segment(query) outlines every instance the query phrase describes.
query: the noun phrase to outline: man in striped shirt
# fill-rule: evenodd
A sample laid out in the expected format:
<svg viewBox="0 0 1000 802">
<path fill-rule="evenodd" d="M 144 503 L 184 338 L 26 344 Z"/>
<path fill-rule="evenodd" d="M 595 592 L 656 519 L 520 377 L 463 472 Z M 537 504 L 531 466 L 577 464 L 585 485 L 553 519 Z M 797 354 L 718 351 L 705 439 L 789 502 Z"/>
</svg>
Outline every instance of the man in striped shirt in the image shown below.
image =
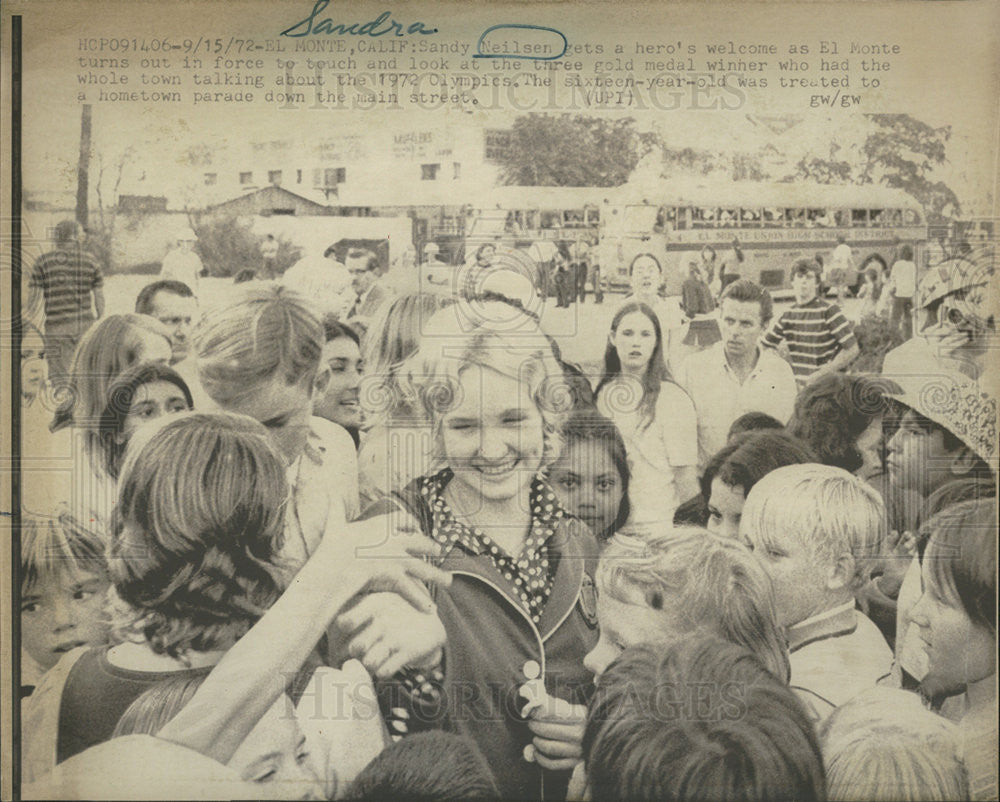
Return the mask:
<svg viewBox="0 0 1000 802">
<path fill-rule="evenodd" d="M 800 259 L 792 266 L 792 283 L 796 302 L 779 317 L 761 340 L 763 346 L 777 349 L 783 342 L 787 347 L 790 361 L 797 381 L 800 386 L 824 373 L 839 371 L 848 367 L 858 355 L 859 348 L 852 329 L 839 307 L 818 297 L 822 268 L 814 259 Z"/>
<path fill-rule="evenodd" d="M 44 335 L 50 380 L 57 384 L 64 381 L 69 371 L 76 345 L 90 326 L 104 312 L 103 275 L 96 257 L 81 247 L 79 227 L 75 221 L 65 220 L 57 224 L 54 235 L 56 249 L 39 257 L 33 267 L 29 283 L 29 310 L 33 311 L 44 302 Z"/>
</svg>

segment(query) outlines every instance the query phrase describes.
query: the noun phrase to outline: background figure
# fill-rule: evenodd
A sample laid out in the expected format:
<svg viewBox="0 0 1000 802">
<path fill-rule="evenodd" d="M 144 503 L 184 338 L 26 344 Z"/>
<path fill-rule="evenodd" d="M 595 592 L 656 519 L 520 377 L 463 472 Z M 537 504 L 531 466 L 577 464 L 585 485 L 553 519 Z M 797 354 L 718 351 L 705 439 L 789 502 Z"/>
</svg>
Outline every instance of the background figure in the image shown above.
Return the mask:
<svg viewBox="0 0 1000 802">
<path fill-rule="evenodd" d="M 589 281 L 593 289 L 596 304 L 603 304 L 604 296 L 604 290 L 602 285 L 599 244 L 599 242 L 596 238 L 590 243 L 589 256 Z"/>
<path fill-rule="evenodd" d="M 890 311 L 890 325 L 893 331 L 899 331 L 904 341 L 910 339 L 913 335 L 913 301 L 916 290 L 916 266 L 913 260 L 913 247 L 907 244 L 900 247 L 900 258 L 892 265 L 886 289 L 892 294 L 892 305 Z"/>
<path fill-rule="evenodd" d="M 161 280 L 147 285 L 141 290 L 136 299 L 135 310 L 136 314 L 148 315 L 157 319 L 169 330 L 173 352 L 170 363 L 176 365 L 189 357 L 192 325 L 197 316 L 198 306 L 192 290 L 185 284 L 172 280 Z"/>
<path fill-rule="evenodd" d="M 174 280 L 185 284 L 193 291 L 195 295 L 199 295 L 199 287 L 200 277 L 204 268 L 200 258 L 194 249 L 197 242 L 197 236 L 192 229 L 186 228 L 177 237 L 176 246 L 169 251 L 164 258 L 159 276 L 160 280 Z"/>
<path fill-rule="evenodd" d="M 268 234 L 260 246 L 262 265 L 261 278 L 265 280 L 273 280 L 279 277 L 276 264 L 279 247 L 279 243 L 275 238 L 273 234 Z"/>
<path fill-rule="evenodd" d="M 574 284 L 574 298 L 581 303 L 585 301 L 586 289 L 586 283 L 588 272 L 588 265 L 590 249 L 585 237 L 581 235 L 570 248 L 571 265 Z"/>
<path fill-rule="evenodd" d="M 359 398 L 359 390 L 362 374 L 362 363 L 359 338 L 356 332 L 345 324 L 340 323 L 328 315 L 323 320 L 325 339 L 322 360 L 330 372 L 330 380 L 322 397 L 318 398 L 314 406 L 314 415 L 329 420 L 342 426 L 348 431 L 357 446 L 359 441 L 362 413 Z"/>
<path fill-rule="evenodd" d="M 351 277 L 351 285 L 355 295 L 355 299 L 347 314 L 347 322 L 358 334 L 363 341 L 373 318 L 381 307 L 391 298 L 392 292 L 378 280 L 383 273 L 377 255 L 370 249 L 352 247 L 347 251 L 344 264 Z"/>
<path fill-rule="evenodd" d="M 824 272 L 824 278 L 827 284 L 835 291 L 838 304 L 842 306 L 846 295 L 847 286 L 851 281 L 853 270 L 853 253 L 844 236 L 840 234 L 837 239 L 837 245 L 833 250 L 828 264 Z"/>
<path fill-rule="evenodd" d="M 103 315 L 105 306 L 102 268 L 93 254 L 81 247 L 79 226 L 72 219 L 56 224 L 54 235 L 55 250 L 41 255 L 30 271 L 28 309 L 32 316 L 44 311 L 44 332 L 50 379 L 55 386 L 65 383 L 77 344 L 96 319 Z"/>
</svg>

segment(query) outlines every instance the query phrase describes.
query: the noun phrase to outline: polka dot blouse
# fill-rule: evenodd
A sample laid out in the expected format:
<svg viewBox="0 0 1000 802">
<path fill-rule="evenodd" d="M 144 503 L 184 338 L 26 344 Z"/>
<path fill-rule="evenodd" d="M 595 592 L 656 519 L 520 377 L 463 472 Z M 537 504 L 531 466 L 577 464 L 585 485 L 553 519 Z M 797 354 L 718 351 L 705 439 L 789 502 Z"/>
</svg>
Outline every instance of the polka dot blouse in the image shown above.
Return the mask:
<svg viewBox="0 0 1000 802">
<path fill-rule="evenodd" d="M 545 481 L 538 477 L 533 480 L 530 490 L 531 523 L 529 534 L 519 555 L 510 555 L 477 527 L 470 526 L 458 520 L 444 499 L 443 492 L 453 475 L 448 468 L 419 480 L 419 491 L 432 513 L 432 538 L 447 549 L 457 545 L 471 554 L 486 556 L 506 583 L 510 596 L 518 601 L 536 625 L 552 590 L 554 568 L 549 561 L 549 540 L 554 533 L 558 522 L 568 516 Z"/>
</svg>

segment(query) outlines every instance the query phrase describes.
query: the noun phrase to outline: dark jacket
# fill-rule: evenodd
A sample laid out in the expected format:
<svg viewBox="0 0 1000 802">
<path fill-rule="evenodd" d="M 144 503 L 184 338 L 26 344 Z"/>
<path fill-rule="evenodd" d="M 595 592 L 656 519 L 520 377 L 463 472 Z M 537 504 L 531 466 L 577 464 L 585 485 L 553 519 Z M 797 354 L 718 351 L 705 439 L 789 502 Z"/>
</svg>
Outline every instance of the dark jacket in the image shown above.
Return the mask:
<svg viewBox="0 0 1000 802">
<path fill-rule="evenodd" d="M 444 693 L 437 709 L 411 709 L 410 718 L 423 718 L 426 726 L 448 730 L 472 737 L 491 768 L 503 799 L 564 800 L 570 772 L 548 772 L 523 757 L 532 735 L 520 713 L 525 704 L 517 690 L 539 670 L 548 693 L 576 704 L 587 704 L 593 687 L 593 675 L 583 667 L 582 660 L 598 639 L 593 579 L 598 552 L 597 543 L 588 527 L 574 517 L 560 521 L 550 541 L 550 562 L 555 565 L 554 583 L 538 627 L 508 593 L 492 562 L 453 545 L 438 562 L 454 576 L 450 589 L 437 593 L 437 609 L 447 634 L 444 661 Z M 413 485 L 369 510 L 367 516 L 387 513 L 394 503 L 414 515 L 426 534 L 430 534 L 431 512 Z M 396 698 L 396 707 L 407 702 Z"/>
</svg>

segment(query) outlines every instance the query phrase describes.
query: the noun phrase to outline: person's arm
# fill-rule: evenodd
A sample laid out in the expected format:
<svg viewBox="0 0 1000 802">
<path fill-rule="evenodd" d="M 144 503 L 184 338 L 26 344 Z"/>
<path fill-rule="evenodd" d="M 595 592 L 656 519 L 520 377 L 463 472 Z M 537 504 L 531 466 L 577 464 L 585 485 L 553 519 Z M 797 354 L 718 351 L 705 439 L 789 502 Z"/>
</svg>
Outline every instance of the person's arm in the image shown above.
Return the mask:
<svg viewBox="0 0 1000 802">
<path fill-rule="evenodd" d="M 92 291 L 96 316 L 99 319 L 103 317 L 105 308 L 105 299 L 103 291 L 103 287 L 99 285 L 94 287 Z"/>
<path fill-rule="evenodd" d="M 437 546 L 425 537 L 399 533 L 412 532 L 416 527 L 386 515 L 350 525 L 345 531 L 329 533 L 272 607 L 221 659 L 187 705 L 157 735 L 226 764 L 253 727 L 284 691 L 286 683 L 276 680 L 298 670 L 334 617 L 358 593 L 387 590 L 403 595 L 417 610 L 428 612 L 435 608 L 424 582 L 446 587 L 450 582 L 450 575 L 421 558 L 437 555 Z M 390 530 L 394 548 L 382 546 Z M 409 556 L 388 557 L 392 553 Z"/>
</svg>

